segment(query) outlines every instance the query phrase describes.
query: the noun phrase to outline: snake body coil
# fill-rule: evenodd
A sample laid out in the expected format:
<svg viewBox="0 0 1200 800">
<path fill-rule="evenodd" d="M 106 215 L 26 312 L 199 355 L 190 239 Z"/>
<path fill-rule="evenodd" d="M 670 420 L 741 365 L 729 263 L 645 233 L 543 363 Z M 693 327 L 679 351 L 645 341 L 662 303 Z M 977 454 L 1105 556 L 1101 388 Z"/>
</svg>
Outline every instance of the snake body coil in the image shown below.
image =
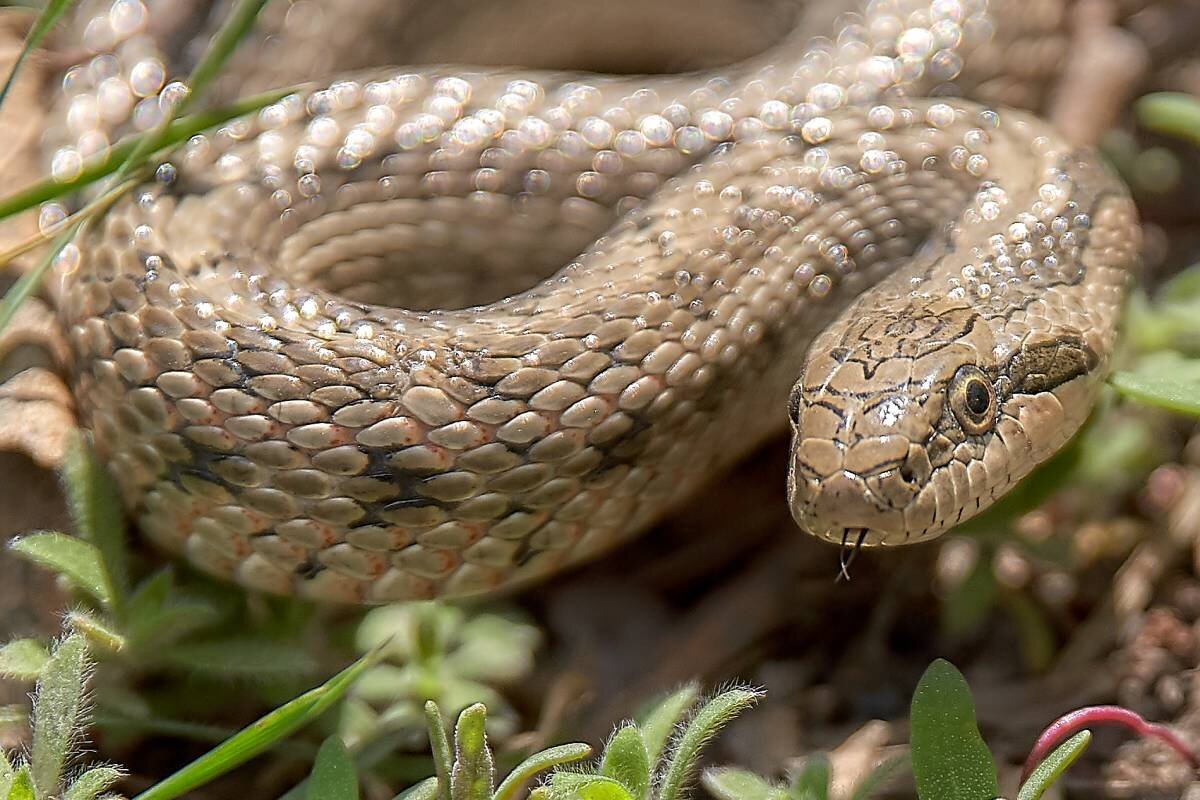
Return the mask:
<svg viewBox="0 0 1200 800">
<path fill-rule="evenodd" d="M 1090 153 L 1069 148 L 1043 123 L 1019 111 L 990 111 L 952 93 L 1032 107 L 1066 47 L 1059 3 L 875 0 L 823 30 L 791 4 L 760 2 L 789 32 L 759 56 L 697 72 L 631 77 L 507 69 L 364 69 L 405 54 L 387 51 L 389 14 L 404 19 L 405 3 L 281 4 L 243 56 L 241 87 L 314 78 L 313 71 L 358 70 L 187 144 L 160 177 L 116 206 L 63 260 L 60 313 L 73 347 L 78 408 L 144 533 L 208 571 L 268 591 L 362 602 L 491 591 L 589 557 L 642 530 L 791 419 L 794 447 L 787 488 L 799 526 L 831 541 L 889 545 L 929 538 L 978 512 L 1068 439 L 1083 420 L 1109 360 L 1122 290 L 1138 247 L 1131 203 Z M 79 26 L 84 44 L 100 54 L 65 79 L 56 165 L 135 125 L 153 125 L 164 76 L 187 68 L 182 35 L 218 13 L 202 3 L 85 2 Z"/>
</svg>

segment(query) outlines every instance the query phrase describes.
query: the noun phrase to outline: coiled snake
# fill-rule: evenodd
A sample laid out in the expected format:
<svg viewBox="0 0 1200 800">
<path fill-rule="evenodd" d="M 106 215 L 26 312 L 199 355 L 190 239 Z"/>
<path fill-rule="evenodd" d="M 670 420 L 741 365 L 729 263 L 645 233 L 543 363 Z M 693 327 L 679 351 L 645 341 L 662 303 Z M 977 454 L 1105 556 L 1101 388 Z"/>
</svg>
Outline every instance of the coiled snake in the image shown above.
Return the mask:
<svg viewBox="0 0 1200 800">
<path fill-rule="evenodd" d="M 261 590 L 361 602 L 483 592 L 525 581 L 599 553 L 645 528 L 790 420 L 794 445 L 786 489 L 801 529 L 834 542 L 884 546 L 926 540 L 979 512 L 1064 443 L 1082 423 L 1109 362 L 1124 285 L 1138 249 L 1136 216 L 1124 192 L 1090 152 L 1071 148 L 1037 118 L 957 98 L 1035 108 L 1066 47 L 1064 5 L 1046 0 L 875 0 L 836 19 L 827 7 L 757 0 L 714 11 L 705 4 L 524 2 L 481 9 L 482 23 L 451 1 L 438 12 L 448 45 L 428 44 L 429 10 L 412 3 L 275 3 L 222 91 L 227 93 L 340 74 L 189 144 L 61 258 L 59 314 L 70 336 L 77 406 L 139 526 L 151 539 L 209 571 Z M 67 74 L 51 143 L 59 172 L 127 130 L 154 124 L 165 76 L 183 73 L 223 2 L 107 0 L 83 4 L 76 30 L 91 59 Z M 391 68 L 370 65 L 464 54 L 494 61 L 604 66 L 604 41 L 652 75 L 628 76 L 512 68 Z"/>
</svg>

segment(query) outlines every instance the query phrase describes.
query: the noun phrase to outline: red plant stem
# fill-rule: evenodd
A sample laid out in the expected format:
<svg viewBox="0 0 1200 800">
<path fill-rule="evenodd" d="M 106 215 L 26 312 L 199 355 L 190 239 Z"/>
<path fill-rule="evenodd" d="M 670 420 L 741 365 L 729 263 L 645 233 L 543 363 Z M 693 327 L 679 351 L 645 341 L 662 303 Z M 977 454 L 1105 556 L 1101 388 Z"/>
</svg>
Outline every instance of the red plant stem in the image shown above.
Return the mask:
<svg viewBox="0 0 1200 800">
<path fill-rule="evenodd" d="M 1085 707 L 1068 713 L 1054 722 L 1039 736 L 1024 764 L 1021 781 L 1025 781 L 1036 767 L 1061 743 L 1082 729 L 1099 725 L 1117 725 L 1125 727 L 1143 737 L 1159 739 L 1184 758 L 1194 770 L 1200 769 L 1200 756 L 1170 728 L 1163 724 L 1149 722 L 1136 713 L 1123 707 L 1110 705 Z"/>
</svg>

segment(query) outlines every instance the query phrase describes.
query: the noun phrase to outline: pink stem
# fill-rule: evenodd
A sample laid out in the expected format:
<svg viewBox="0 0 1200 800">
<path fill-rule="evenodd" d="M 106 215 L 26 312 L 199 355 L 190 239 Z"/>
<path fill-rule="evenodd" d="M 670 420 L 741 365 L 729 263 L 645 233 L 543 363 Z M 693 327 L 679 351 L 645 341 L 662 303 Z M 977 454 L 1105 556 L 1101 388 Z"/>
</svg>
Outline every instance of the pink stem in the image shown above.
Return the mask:
<svg viewBox="0 0 1200 800">
<path fill-rule="evenodd" d="M 1163 724 L 1149 722 L 1135 712 L 1119 706 L 1091 706 L 1072 711 L 1052 723 L 1038 738 L 1025 762 L 1021 780 L 1023 784 L 1037 766 L 1061 743 L 1082 729 L 1098 725 L 1113 724 L 1123 726 L 1144 737 L 1159 739 L 1184 758 L 1193 769 L 1200 769 L 1200 756 L 1171 729 Z"/>
</svg>

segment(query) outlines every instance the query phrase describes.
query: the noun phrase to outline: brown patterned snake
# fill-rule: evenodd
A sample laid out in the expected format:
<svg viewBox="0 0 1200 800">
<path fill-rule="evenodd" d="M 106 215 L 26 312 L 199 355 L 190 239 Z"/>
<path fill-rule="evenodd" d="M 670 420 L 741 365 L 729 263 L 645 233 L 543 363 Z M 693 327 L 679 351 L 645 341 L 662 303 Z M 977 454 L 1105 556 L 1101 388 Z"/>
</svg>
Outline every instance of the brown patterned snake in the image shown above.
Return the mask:
<svg viewBox="0 0 1200 800">
<path fill-rule="evenodd" d="M 734 4 L 524 2 L 467 13 L 470 4 L 448 1 L 437 14 L 410 2 L 275 3 L 224 91 L 244 92 L 334 73 L 345 76 L 191 143 L 62 258 L 60 316 L 71 335 L 77 405 L 142 531 L 204 569 L 261 590 L 358 602 L 490 591 L 586 559 L 643 530 L 791 419 L 794 452 L 787 485 L 793 514 L 804 530 L 835 542 L 891 545 L 928 539 L 980 511 L 1064 443 L 1082 423 L 1111 356 L 1116 318 L 1139 235 L 1131 204 L 1091 153 L 1068 148 L 1047 125 L 1019 111 L 992 111 L 952 95 L 1035 108 L 1066 47 L 1064 7 L 1049 0 L 875 0 L 845 16 L 775 0 Z M 164 75 L 183 74 L 198 48 L 186 43 L 225 9 L 187 0 L 85 2 L 78 26 L 81 45 L 98 55 L 64 79 L 54 161 L 60 173 L 131 125 L 153 125 Z M 574 66 L 605 65 L 603 41 L 657 75 L 617 76 L 504 68 L 369 68 L 373 64 L 453 58 Z"/>
</svg>

